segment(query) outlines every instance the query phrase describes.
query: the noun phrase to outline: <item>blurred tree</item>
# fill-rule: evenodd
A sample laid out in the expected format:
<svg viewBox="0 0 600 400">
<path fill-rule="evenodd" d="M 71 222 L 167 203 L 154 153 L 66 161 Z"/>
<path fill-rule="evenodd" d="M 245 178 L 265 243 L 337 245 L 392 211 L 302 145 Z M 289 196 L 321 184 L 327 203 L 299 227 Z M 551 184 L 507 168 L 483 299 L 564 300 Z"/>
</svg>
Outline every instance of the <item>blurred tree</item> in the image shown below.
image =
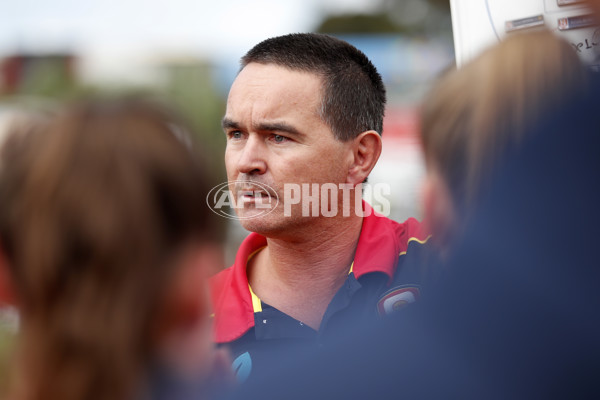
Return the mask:
<svg viewBox="0 0 600 400">
<path fill-rule="evenodd" d="M 191 59 L 159 63 L 158 68 L 162 68 L 166 75 L 165 85 L 161 86 L 159 81 L 138 85 L 116 83 L 82 84 L 77 73 L 77 57 L 72 53 L 43 55 L 37 54 L 16 54 L 6 58 L 0 62 L 0 104 L 13 108 L 34 111 L 50 112 L 65 102 L 90 98 L 113 98 L 132 97 L 154 99 L 161 102 L 174 109 L 184 117 L 201 143 L 210 165 L 215 166 L 210 170 L 215 179 L 225 180 L 225 175 L 222 158 L 225 143 L 220 126 L 220 121 L 224 108 L 223 98 L 212 85 L 212 66 L 203 61 Z"/>
<path fill-rule="evenodd" d="M 381 34 L 386 33 L 413 34 L 417 35 L 452 36 L 449 0 L 380 0 L 375 12 L 367 14 L 351 14 L 353 13 L 326 16 L 315 29 L 316 32 L 335 34 L 348 34 L 357 33 L 361 34 L 376 33 Z"/>
<path fill-rule="evenodd" d="M 316 32 L 332 34 L 336 33 L 341 34 L 364 33 L 405 33 L 403 27 L 397 24 L 390 18 L 388 14 L 382 13 L 376 13 L 374 14 L 346 14 L 329 16 L 322 21 L 320 25 L 316 28 Z"/>
<path fill-rule="evenodd" d="M 7 95 L 21 95 L 45 97 L 64 98 L 69 96 L 76 90 L 77 82 L 74 66 L 77 60 L 74 55 L 67 53 L 63 54 L 49 54 L 45 55 L 29 54 L 15 54 L 4 59 L 1 64 L 0 73 L 1 88 L 0 93 Z"/>
<path fill-rule="evenodd" d="M 448 0 L 428 0 L 428 2 L 432 5 L 437 7 L 441 10 L 444 10 L 449 13 L 450 11 L 450 1 Z"/>
<path fill-rule="evenodd" d="M 408 30 L 415 33 L 440 36 L 452 35 L 450 8 L 449 0 L 382 0 L 381 6 L 383 10 L 390 15 L 391 19 Z"/>
<path fill-rule="evenodd" d="M 225 180 L 225 171 L 222 157 L 225 149 L 225 141 L 220 123 L 225 107 L 224 102 L 214 86 L 212 74 L 213 68 L 209 63 L 201 60 L 190 59 L 182 61 L 173 61 L 165 64 L 167 79 L 165 90 L 166 100 L 178 110 L 186 118 L 201 142 L 207 157 L 212 157 L 209 161 L 214 167 L 211 172 L 216 179 Z"/>
</svg>

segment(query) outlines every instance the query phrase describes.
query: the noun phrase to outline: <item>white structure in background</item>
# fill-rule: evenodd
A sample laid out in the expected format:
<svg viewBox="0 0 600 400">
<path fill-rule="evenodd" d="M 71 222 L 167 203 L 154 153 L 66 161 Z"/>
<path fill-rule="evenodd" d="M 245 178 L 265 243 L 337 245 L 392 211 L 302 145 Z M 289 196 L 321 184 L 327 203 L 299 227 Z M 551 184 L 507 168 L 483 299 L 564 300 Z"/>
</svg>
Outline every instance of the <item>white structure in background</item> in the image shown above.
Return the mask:
<svg viewBox="0 0 600 400">
<path fill-rule="evenodd" d="M 475 56 L 485 48 L 500 41 L 506 36 L 518 31 L 544 26 L 569 42 L 584 62 L 595 70 L 600 70 L 600 29 L 596 21 L 590 16 L 590 12 L 581 0 L 450 0 L 456 60 L 459 66 Z"/>
</svg>

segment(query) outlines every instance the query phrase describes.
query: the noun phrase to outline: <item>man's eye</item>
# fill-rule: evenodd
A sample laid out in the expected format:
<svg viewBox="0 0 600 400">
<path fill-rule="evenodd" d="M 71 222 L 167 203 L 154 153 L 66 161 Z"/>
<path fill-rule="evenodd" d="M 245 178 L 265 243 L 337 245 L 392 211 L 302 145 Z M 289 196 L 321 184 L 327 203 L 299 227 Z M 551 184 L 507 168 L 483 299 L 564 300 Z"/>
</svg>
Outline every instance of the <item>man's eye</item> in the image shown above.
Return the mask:
<svg viewBox="0 0 600 400">
<path fill-rule="evenodd" d="M 281 143 L 287 140 L 288 139 L 284 136 L 275 134 L 273 137 L 273 140 L 277 143 Z"/>
<path fill-rule="evenodd" d="M 242 133 L 239 131 L 232 131 L 229 133 L 229 137 L 232 139 L 241 139 L 242 137 Z"/>
</svg>

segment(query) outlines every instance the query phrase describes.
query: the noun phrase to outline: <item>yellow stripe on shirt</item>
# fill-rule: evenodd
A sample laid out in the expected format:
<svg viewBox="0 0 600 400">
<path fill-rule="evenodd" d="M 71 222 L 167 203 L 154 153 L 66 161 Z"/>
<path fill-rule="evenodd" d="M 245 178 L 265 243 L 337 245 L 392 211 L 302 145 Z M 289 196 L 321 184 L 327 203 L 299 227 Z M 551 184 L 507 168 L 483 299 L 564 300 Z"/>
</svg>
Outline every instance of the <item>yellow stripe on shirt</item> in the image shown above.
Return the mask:
<svg viewBox="0 0 600 400">
<path fill-rule="evenodd" d="M 417 239 L 419 238 L 413 237 L 409 238 L 407 242 L 407 247 L 410 242 L 415 241 L 421 244 L 425 244 L 431 237 L 431 235 L 429 235 L 423 240 Z M 408 251 L 404 251 L 399 253 L 399 256 L 405 255 L 407 252 Z"/>
<path fill-rule="evenodd" d="M 251 285 L 248 285 L 250 292 L 252 300 L 253 309 L 255 313 L 258 312 L 262 312 L 262 305 L 261 301 L 256 294 L 255 294 L 250 286 Z"/>
</svg>

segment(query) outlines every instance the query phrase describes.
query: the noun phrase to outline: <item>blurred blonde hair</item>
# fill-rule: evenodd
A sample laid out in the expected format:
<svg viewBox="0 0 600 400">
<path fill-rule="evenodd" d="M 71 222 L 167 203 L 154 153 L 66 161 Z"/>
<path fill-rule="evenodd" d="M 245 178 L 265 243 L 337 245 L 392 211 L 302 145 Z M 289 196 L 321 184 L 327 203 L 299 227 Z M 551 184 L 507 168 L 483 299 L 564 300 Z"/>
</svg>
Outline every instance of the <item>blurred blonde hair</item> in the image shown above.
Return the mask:
<svg viewBox="0 0 600 400">
<path fill-rule="evenodd" d="M 565 99 L 584 87 L 587 80 L 587 74 L 571 46 L 548 31 L 543 30 L 511 35 L 459 69 L 448 72 L 435 84 L 423 103 L 421 118 L 422 143 L 427 166 L 440 172 L 450 189 L 456 206 L 467 207 L 479 191 L 482 181 L 507 146 L 516 145 L 531 126 Z"/>
</svg>

